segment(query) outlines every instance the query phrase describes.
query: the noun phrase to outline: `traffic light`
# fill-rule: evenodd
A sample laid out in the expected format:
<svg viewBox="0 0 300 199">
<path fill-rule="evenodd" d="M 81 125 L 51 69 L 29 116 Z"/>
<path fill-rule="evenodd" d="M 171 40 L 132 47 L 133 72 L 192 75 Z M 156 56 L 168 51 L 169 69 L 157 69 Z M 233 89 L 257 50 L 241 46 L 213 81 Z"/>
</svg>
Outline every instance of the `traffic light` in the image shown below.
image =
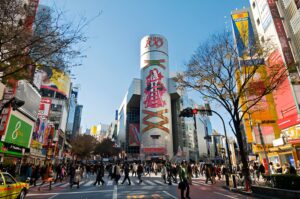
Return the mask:
<svg viewBox="0 0 300 199">
<path fill-rule="evenodd" d="M 181 111 L 179 115 L 179 117 L 193 117 L 194 113 L 193 109 L 189 107 L 190 108 L 186 108 Z"/>
</svg>

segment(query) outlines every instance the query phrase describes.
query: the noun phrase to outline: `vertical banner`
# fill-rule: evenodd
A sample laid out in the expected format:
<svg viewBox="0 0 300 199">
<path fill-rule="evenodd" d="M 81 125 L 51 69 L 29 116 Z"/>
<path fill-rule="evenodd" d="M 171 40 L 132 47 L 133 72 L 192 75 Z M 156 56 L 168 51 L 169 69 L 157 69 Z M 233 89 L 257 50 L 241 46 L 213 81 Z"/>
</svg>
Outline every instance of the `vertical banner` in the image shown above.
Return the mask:
<svg viewBox="0 0 300 199">
<path fill-rule="evenodd" d="M 256 51 L 255 46 L 255 39 L 254 32 L 250 16 L 248 11 L 241 11 L 241 12 L 232 14 L 232 19 L 234 35 L 236 44 L 240 59 L 239 63 L 241 67 L 241 71 L 236 73 L 237 82 L 238 88 L 242 83 L 242 77 L 247 75 L 252 70 L 257 70 L 256 74 L 253 77 L 248 83 L 248 89 L 243 101 L 248 101 L 249 103 L 242 107 L 242 111 L 246 111 L 247 107 L 252 106 L 251 99 L 257 99 L 258 96 L 261 96 L 261 91 L 263 91 L 265 87 L 265 83 L 264 82 L 267 76 L 266 68 L 264 64 L 264 60 L 262 59 L 252 60 L 255 55 Z M 254 137 L 253 133 L 255 133 L 253 126 L 251 126 L 251 120 L 254 125 L 256 121 L 260 121 L 266 123 L 262 128 L 262 132 L 266 134 L 270 132 L 270 127 L 278 137 L 280 133 L 277 123 L 276 124 L 277 117 L 274 100 L 272 94 L 268 94 L 262 98 L 259 102 L 252 107 L 244 117 L 244 125 L 248 143 L 252 143 L 254 141 Z M 252 65 L 253 61 L 261 66 L 255 65 L 257 66 Z"/>
<path fill-rule="evenodd" d="M 142 144 L 141 151 L 150 155 L 152 154 L 167 155 L 171 157 L 173 153 L 172 139 L 171 114 L 171 105 L 170 96 L 168 92 L 168 80 L 169 76 L 168 57 L 168 46 L 167 41 L 162 35 L 150 35 L 144 37 L 141 42 L 141 70 L 142 88 L 141 111 L 140 118 L 141 140 Z"/>
<path fill-rule="evenodd" d="M 139 123 L 133 123 L 129 124 L 129 146 L 140 146 L 141 135 L 140 134 L 140 127 Z"/>
</svg>

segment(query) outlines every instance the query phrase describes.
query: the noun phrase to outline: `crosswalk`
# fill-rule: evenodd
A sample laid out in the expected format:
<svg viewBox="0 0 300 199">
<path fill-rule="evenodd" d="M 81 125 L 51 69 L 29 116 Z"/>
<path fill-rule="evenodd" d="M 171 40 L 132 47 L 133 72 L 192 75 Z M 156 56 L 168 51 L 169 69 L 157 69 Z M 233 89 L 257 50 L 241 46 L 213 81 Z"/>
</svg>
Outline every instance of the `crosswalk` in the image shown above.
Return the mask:
<svg viewBox="0 0 300 199">
<path fill-rule="evenodd" d="M 139 183 L 139 180 L 136 178 L 131 178 L 131 186 L 178 186 L 178 183 L 172 183 L 172 185 L 170 185 L 166 183 L 164 183 L 161 179 L 155 178 L 152 179 L 150 178 L 143 179 L 142 183 Z M 87 179 L 86 180 L 82 180 L 80 183 L 80 187 L 90 187 L 94 185 L 95 180 Z M 192 181 L 192 185 L 197 186 L 211 186 L 211 184 L 207 184 L 202 180 L 200 180 L 196 179 Z M 69 182 L 65 181 L 66 182 L 61 182 L 55 183 L 51 186 L 54 188 L 59 188 L 57 187 L 65 188 L 69 186 Z M 113 186 L 117 184 L 112 180 L 105 179 L 105 186 Z M 122 180 L 122 178 L 119 182 L 118 186 L 128 186 L 128 181 L 127 181 L 123 184 L 121 184 Z M 47 184 L 42 185 L 41 188 L 45 188 L 49 186 L 48 182 Z M 36 186 L 39 187 L 39 185 Z"/>
</svg>

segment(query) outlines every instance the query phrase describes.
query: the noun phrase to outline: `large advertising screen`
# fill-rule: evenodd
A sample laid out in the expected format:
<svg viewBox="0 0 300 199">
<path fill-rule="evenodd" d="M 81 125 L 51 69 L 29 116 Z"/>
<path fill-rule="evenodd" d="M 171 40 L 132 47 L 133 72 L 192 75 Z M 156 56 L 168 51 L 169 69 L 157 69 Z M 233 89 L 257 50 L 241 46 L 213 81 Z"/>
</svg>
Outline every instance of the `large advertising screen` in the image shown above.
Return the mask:
<svg viewBox="0 0 300 199">
<path fill-rule="evenodd" d="M 140 127 L 139 123 L 133 123 L 129 124 L 129 146 L 140 146 L 141 137 L 140 132 Z"/>
<path fill-rule="evenodd" d="M 67 97 L 69 96 L 70 88 L 70 79 L 68 75 L 68 74 L 65 73 L 56 69 L 48 67 L 40 67 L 37 72 L 41 72 L 42 74 L 42 80 L 41 89 L 45 89 L 57 92 Z"/>
</svg>

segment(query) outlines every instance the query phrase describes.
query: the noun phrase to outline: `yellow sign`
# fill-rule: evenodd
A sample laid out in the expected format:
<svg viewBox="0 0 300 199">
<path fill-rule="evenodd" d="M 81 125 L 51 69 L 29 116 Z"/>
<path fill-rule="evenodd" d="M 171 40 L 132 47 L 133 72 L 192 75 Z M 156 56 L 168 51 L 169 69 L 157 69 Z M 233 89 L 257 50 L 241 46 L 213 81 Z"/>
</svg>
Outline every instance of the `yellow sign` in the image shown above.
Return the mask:
<svg viewBox="0 0 300 199">
<path fill-rule="evenodd" d="M 252 147 L 254 153 L 264 152 L 264 147 L 260 144 L 253 144 Z M 265 149 L 268 153 L 269 150 L 273 148 L 273 145 L 267 144 L 265 145 Z"/>
<path fill-rule="evenodd" d="M 90 131 L 91 135 L 96 135 L 97 133 L 97 126 L 92 126 Z"/>
</svg>

